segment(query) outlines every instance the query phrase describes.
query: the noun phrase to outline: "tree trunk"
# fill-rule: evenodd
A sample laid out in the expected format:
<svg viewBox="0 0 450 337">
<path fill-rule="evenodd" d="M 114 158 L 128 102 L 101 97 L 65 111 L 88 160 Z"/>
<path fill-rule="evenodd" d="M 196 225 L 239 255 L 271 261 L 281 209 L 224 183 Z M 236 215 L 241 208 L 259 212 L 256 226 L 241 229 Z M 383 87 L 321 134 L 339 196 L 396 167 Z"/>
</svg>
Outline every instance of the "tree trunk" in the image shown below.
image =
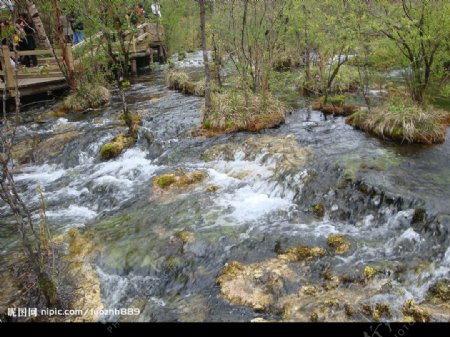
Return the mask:
<svg viewBox="0 0 450 337">
<path fill-rule="evenodd" d="M 64 62 L 66 66 L 66 70 L 67 74 L 66 79 L 69 85 L 72 90 L 76 90 L 76 86 L 75 75 L 73 66 L 71 58 L 69 54 L 68 47 L 65 42 L 64 31 L 63 33 L 62 24 L 60 18 L 61 12 L 58 5 L 58 1 L 54 0 L 52 2 L 52 6 L 55 12 L 55 17 L 58 27 L 58 34 L 60 46 L 63 52 L 63 56 Z"/>
<path fill-rule="evenodd" d="M 28 12 L 31 17 L 33 21 L 34 26 L 38 35 L 39 41 L 44 45 L 46 49 L 51 49 L 51 45 L 47 35 L 45 31 L 44 26 L 41 19 L 39 15 L 39 12 L 36 6 L 33 1 L 31 1 L 27 0 L 26 3 Z"/>
<path fill-rule="evenodd" d="M 205 20 L 205 0 L 199 0 L 200 14 L 200 19 L 201 39 L 203 54 L 203 58 L 205 70 L 205 114 L 204 119 L 208 116 L 211 109 L 211 85 L 208 61 L 208 54 L 206 41 Z"/>
</svg>

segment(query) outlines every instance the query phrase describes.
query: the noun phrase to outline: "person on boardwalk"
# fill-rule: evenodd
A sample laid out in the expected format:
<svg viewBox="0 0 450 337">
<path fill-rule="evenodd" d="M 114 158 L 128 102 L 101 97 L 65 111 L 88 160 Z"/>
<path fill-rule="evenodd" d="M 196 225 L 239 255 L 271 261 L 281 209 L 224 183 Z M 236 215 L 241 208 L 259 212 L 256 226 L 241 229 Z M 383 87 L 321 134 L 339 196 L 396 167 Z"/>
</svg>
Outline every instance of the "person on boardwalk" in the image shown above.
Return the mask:
<svg viewBox="0 0 450 337">
<path fill-rule="evenodd" d="M 22 29 L 25 36 L 20 40 L 19 45 L 20 50 L 29 51 L 36 49 L 36 42 L 34 36 L 35 30 L 32 22 L 29 18 L 27 14 L 21 14 L 19 17 L 19 24 Z M 27 55 L 22 58 L 22 62 L 26 67 L 37 66 L 38 64 L 36 55 Z"/>
<path fill-rule="evenodd" d="M 81 22 L 81 17 L 78 15 L 73 15 L 74 21 L 72 22 L 73 38 L 73 44 L 75 45 L 83 41 L 84 37 L 83 33 L 84 27 L 84 25 L 82 21 Z"/>
<path fill-rule="evenodd" d="M 67 43 L 72 43 L 73 41 L 73 37 L 72 22 L 74 22 L 74 18 L 71 14 L 67 14 L 65 15 L 63 14 L 59 16 L 60 25 L 58 28 L 59 32 L 63 32 L 62 33 L 64 37 L 64 42 Z"/>
</svg>

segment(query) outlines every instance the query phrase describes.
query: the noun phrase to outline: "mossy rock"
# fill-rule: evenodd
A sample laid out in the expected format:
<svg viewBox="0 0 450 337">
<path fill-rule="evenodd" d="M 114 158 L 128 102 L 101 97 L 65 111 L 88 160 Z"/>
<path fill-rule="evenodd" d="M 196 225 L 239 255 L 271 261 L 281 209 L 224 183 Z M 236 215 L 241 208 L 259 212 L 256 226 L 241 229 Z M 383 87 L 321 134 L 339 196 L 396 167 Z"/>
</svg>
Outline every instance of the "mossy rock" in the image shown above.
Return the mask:
<svg viewBox="0 0 450 337">
<path fill-rule="evenodd" d="M 379 321 L 382 318 L 391 318 L 392 316 L 391 310 L 389 306 L 390 305 L 388 305 L 384 303 L 377 303 L 373 312 L 372 316 L 375 321 Z"/>
<path fill-rule="evenodd" d="M 416 304 L 414 300 L 409 300 L 404 303 L 402 310 L 403 316 L 404 314 L 405 319 L 410 320 L 412 319 L 413 321 L 418 322 L 425 323 L 430 321 L 431 317 L 431 316 L 430 312 L 423 308 L 417 305 Z"/>
<path fill-rule="evenodd" d="M 314 215 L 318 216 L 319 217 L 323 217 L 325 213 L 325 209 L 323 204 L 319 203 L 313 206 L 313 211 Z"/>
<path fill-rule="evenodd" d="M 136 138 L 126 133 L 122 133 L 112 139 L 112 141 L 105 144 L 101 147 L 99 154 L 101 158 L 105 160 L 117 157 L 127 148 L 131 146 L 136 142 Z"/>
<path fill-rule="evenodd" d="M 449 303 L 450 301 L 450 280 L 448 279 L 443 279 L 438 281 L 428 289 L 428 298 L 432 300 L 430 301 L 433 303 Z"/>
<path fill-rule="evenodd" d="M 350 249 L 351 244 L 349 240 L 347 235 L 339 234 L 331 234 L 327 239 L 327 244 L 335 250 L 336 254 L 343 254 L 347 253 Z"/>
<path fill-rule="evenodd" d="M 178 238 L 181 242 L 185 244 L 188 243 L 192 243 L 195 239 L 195 234 L 191 232 L 182 230 L 184 231 L 179 231 L 174 234 L 174 236 Z"/>
<path fill-rule="evenodd" d="M 365 266 L 364 269 L 363 273 L 366 280 L 370 280 L 371 279 L 379 272 L 376 268 L 369 266 Z"/>
<path fill-rule="evenodd" d="M 207 187 L 205 191 L 211 193 L 215 192 L 220 189 L 220 186 L 215 185 L 211 185 Z"/>
<path fill-rule="evenodd" d="M 155 183 L 161 188 L 163 189 L 168 187 L 177 181 L 176 176 L 173 174 L 165 174 L 160 176 L 155 179 Z"/>
<path fill-rule="evenodd" d="M 294 247 L 290 248 L 284 253 L 279 255 L 279 259 L 287 260 L 291 262 L 309 260 L 327 255 L 326 249 L 319 247 L 312 247 L 300 246 L 298 247 Z"/>
<path fill-rule="evenodd" d="M 158 176 L 154 178 L 153 183 L 154 188 L 162 190 L 166 190 L 172 187 L 177 188 L 182 188 L 197 184 L 205 179 L 206 175 L 205 171 L 201 171 L 185 172 L 181 170 L 173 173 L 168 173 Z"/>
</svg>

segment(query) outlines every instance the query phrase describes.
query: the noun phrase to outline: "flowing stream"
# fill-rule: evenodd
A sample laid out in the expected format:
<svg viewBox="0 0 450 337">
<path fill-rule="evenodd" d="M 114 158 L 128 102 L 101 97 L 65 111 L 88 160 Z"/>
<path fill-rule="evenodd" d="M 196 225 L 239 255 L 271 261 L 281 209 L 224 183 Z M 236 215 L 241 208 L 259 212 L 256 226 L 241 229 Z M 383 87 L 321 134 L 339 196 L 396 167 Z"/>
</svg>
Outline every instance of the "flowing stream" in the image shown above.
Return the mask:
<svg viewBox="0 0 450 337">
<path fill-rule="evenodd" d="M 434 146 L 400 145 L 377 139 L 346 125 L 343 118 L 326 118 L 319 112 L 304 108 L 300 97 L 282 126 L 256 134 L 240 133 L 207 138 L 190 136 L 190 132 L 200 123 L 201 98 L 186 96 L 165 88 L 163 72 L 140 76 L 127 92 L 130 110 L 141 114 L 142 122 L 137 143 L 113 160 L 102 161 L 98 154 L 102 145 L 125 128 L 117 121 L 121 103 L 115 97 L 109 107 L 88 115 L 69 115 L 43 123 L 25 122 L 18 130 L 18 141 L 37 135 L 42 138 L 66 135 L 61 151 L 34 164 L 21 166 L 16 175 L 16 181 L 32 209 L 37 210 L 40 204 L 37 187 L 41 188 L 48 202 L 47 217 L 54 235 L 76 227 L 93 232 L 102 241 L 102 249 L 93 263 L 101 285 L 101 297 L 106 309 L 136 306 L 142 309 L 137 321 L 248 321 L 257 317 L 280 319 L 280 312 L 254 312 L 250 307 L 230 303 L 222 297 L 216 280 L 226 263 L 233 261 L 248 264 L 275 257 L 277 251 L 296 246 L 319 246 L 331 251 L 326 242 L 330 234 L 346 234 L 352 239 L 350 252 L 343 255 L 330 255 L 315 262 L 314 269 L 300 284 L 314 284 L 322 282 L 320 271 L 329 268 L 338 276 L 361 273 L 366 265 L 374 266 L 391 281 L 392 288 L 372 295 L 368 291 L 363 301 L 370 303 L 390 303 L 393 321 L 402 319 L 402 304 L 410 298 L 419 303 L 426 299 L 428 288 L 438 280 L 450 278 L 450 141 Z M 162 173 L 203 171 L 206 179 L 184 189 L 159 192 L 153 186 L 153 179 Z M 16 236 L 8 208 L 0 203 L 0 253 L 4 259 L 16 244 Z M 177 239 L 177 233 L 188 233 L 195 239 L 185 242 Z M 324 216 L 315 216 L 313 209 L 319 203 L 325 210 Z M 425 210 L 425 218 L 413 221 L 417 209 Z M 102 315 L 99 320 L 108 321 L 119 319 L 116 315 Z M 215 186 L 216 191 L 206 192 L 208 186 Z M 444 314 L 434 320 L 449 320 Z M 32 116 L 43 112 L 35 110 L 28 113 Z"/>
</svg>

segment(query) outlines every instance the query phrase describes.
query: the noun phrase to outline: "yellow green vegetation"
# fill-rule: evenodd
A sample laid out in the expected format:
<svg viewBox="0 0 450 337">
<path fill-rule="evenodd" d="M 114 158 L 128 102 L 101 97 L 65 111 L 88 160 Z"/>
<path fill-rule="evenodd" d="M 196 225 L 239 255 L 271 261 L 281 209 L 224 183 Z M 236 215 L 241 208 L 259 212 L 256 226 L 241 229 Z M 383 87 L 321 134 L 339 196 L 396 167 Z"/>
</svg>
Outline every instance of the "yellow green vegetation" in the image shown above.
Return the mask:
<svg viewBox="0 0 450 337">
<path fill-rule="evenodd" d="M 319 217 L 323 217 L 325 213 L 325 209 L 323 205 L 323 204 L 318 203 L 313 206 L 313 211 L 314 215 L 318 216 Z"/>
<path fill-rule="evenodd" d="M 347 235 L 339 234 L 331 234 L 327 239 L 327 244 L 335 250 L 336 254 L 344 254 L 349 251 L 351 245 Z"/>
<path fill-rule="evenodd" d="M 135 137 L 131 136 L 127 133 L 122 133 L 115 137 L 109 142 L 103 145 L 100 150 L 100 157 L 104 160 L 114 158 L 121 154 L 123 150 L 129 147 L 134 144 L 136 140 Z"/>
<path fill-rule="evenodd" d="M 402 310 L 405 319 L 409 321 L 412 320 L 416 322 L 420 322 L 425 323 L 430 321 L 431 315 L 426 309 L 422 308 L 416 304 L 414 300 L 409 300 L 404 303 Z"/>
<path fill-rule="evenodd" d="M 372 279 L 378 272 L 378 270 L 373 267 L 369 266 L 365 266 L 363 273 L 366 280 Z"/>
<path fill-rule="evenodd" d="M 351 125 L 361 130 L 366 131 L 382 138 L 389 138 L 400 142 L 417 143 L 424 143 L 428 144 L 435 143 L 441 143 L 445 141 L 450 113 L 445 111 L 436 109 L 430 106 L 424 107 L 420 106 L 405 98 L 396 98 L 391 100 L 382 106 L 369 111 L 360 111 L 353 114 L 347 118 L 346 122 Z"/>
<path fill-rule="evenodd" d="M 187 172 L 180 170 L 174 173 L 168 173 L 155 177 L 153 181 L 153 187 L 159 189 L 165 190 L 171 188 L 180 188 L 191 185 L 195 184 L 202 181 L 206 177 L 206 173 L 202 171 Z"/>
<path fill-rule="evenodd" d="M 447 305 L 450 301 L 450 280 L 448 279 L 442 279 L 437 282 L 431 287 L 430 288 L 428 292 L 428 299 L 429 297 L 432 303 L 447 303 Z"/>
<path fill-rule="evenodd" d="M 227 300 L 235 304 L 248 306 L 256 311 L 267 311 L 274 302 L 275 298 L 273 292 L 281 291 L 283 287 L 283 279 L 288 278 L 294 279 L 295 275 L 289 267 L 287 262 L 279 259 L 272 259 L 248 265 L 244 265 L 235 261 L 228 263 L 217 280 L 223 297 Z"/>
<path fill-rule="evenodd" d="M 166 83 L 169 89 L 180 91 L 181 93 L 193 95 L 198 96 L 205 96 L 205 79 L 197 82 L 190 80 L 189 75 L 184 72 L 178 71 L 170 71 L 166 76 Z"/>
<path fill-rule="evenodd" d="M 329 114 L 347 116 L 359 111 L 359 107 L 355 105 L 345 104 L 346 97 L 343 95 L 338 95 L 334 96 L 329 96 L 325 103 L 325 97 L 321 97 L 319 100 L 312 103 L 312 109 L 317 110 L 324 112 L 325 114 Z"/>
<path fill-rule="evenodd" d="M 207 187 L 205 191 L 208 192 L 213 193 L 211 192 L 216 192 L 219 188 L 220 190 L 220 186 L 215 185 L 211 185 Z"/>
<path fill-rule="evenodd" d="M 184 244 L 193 242 L 195 238 L 195 237 L 194 233 L 188 231 L 182 230 L 184 231 L 179 231 L 174 234 L 174 236 L 183 242 Z"/>
<path fill-rule="evenodd" d="M 99 108 L 105 105 L 109 102 L 111 96 L 109 90 L 102 86 L 91 84 L 86 84 L 73 93 L 66 97 L 62 106 L 62 110 L 70 112 L 82 112 L 88 109 L 93 108 Z"/>
<path fill-rule="evenodd" d="M 202 124 L 202 128 L 196 134 L 204 136 L 212 136 L 223 133 L 228 133 L 242 131 L 248 131 L 257 132 L 263 129 L 276 127 L 284 122 L 287 109 L 285 105 L 269 93 L 258 94 L 252 93 L 246 93 L 235 91 L 228 91 L 223 93 L 213 93 L 211 99 L 212 106 Z"/>
<path fill-rule="evenodd" d="M 298 261 L 310 260 L 316 258 L 327 255 L 326 249 L 319 247 L 312 247 L 300 246 L 298 247 L 294 247 L 290 248 L 285 252 L 279 256 L 279 258 L 285 260 L 293 262 Z"/>
<path fill-rule="evenodd" d="M 381 317 L 382 318 L 391 318 L 392 316 L 390 308 L 387 304 L 383 303 L 377 303 L 373 312 L 372 316 L 375 321 L 379 321 Z"/>
</svg>

